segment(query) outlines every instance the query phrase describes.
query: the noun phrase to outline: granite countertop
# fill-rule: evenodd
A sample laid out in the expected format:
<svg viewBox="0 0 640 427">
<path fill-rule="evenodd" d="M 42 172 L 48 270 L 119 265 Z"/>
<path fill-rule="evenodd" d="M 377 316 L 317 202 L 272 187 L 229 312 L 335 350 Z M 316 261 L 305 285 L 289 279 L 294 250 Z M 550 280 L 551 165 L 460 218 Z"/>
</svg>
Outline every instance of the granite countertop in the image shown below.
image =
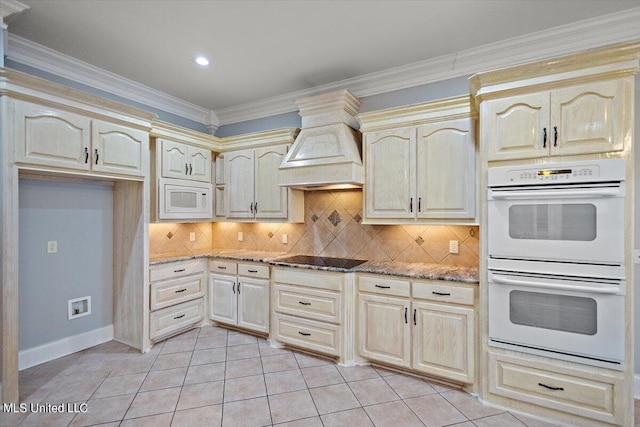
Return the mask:
<svg viewBox="0 0 640 427">
<path fill-rule="evenodd" d="M 154 265 L 177 261 L 192 259 L 214 257 L 240 261 L 263 262 L 272 265 L 325 271 L 342 272 L 354 272 L 378 274 L 411 278 L 452 281 L 472 283 L 479 283 L 479 269 L 475 267 L 469 267 L 423 263 L 408 263 L 392 261 L 368 261 L 351 269 L 323 266 L 316 266 L 304 264 L 295 264 L 278 260 L 278 258 L 288 257 L 292 254 L 280 252 L 270 252 L 260 251 L 210 249 L 187 254 L 181 253 L 171 253 L 155 255 L 150 257 L 150 265 Z"/>
</svg>

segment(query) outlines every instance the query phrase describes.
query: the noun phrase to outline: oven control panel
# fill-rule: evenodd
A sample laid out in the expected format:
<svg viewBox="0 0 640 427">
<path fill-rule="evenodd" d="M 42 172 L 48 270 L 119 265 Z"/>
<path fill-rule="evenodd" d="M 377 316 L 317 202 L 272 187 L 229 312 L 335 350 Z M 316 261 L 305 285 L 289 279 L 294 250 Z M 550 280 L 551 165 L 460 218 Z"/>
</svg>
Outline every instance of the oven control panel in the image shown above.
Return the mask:
<svg viewBox="0 0 640 427">
<path fill-rule="evenodd" d="M 585 178 L 599 178 L 599 167 L 592 165 L 574 168 L 563 168 L 559 169 L 555 168 L 533 169 L 521 170 L 515 170 L 507 172 L 507 179 L 512 183 L 551 182 L 549 181 L 564 182 L 581 181 Z"/>
</svg>

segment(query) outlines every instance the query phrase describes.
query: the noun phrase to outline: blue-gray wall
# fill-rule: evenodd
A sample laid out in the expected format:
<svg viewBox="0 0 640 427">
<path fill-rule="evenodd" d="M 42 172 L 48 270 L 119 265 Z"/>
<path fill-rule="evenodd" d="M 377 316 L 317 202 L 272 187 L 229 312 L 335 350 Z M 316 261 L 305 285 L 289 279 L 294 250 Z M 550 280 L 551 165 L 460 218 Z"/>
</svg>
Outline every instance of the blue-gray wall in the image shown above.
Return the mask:
<svg viewBox="0 0 640 427">
<path fill-rule="evenodd" d="M 95 183 L 88 184 L 38 181 L 21 179 L 19 186 L 19 349 L 24 350 L 67 337 L 113 324 L 113 187 L 107 184 Z M 72 320 L 67 319 L 67 300 L 91 295 L 93 312 L 89 315 Z M 48 254 L 46 248 L 49 240 L 58 241 L 58 254 Z"/>
</svg>

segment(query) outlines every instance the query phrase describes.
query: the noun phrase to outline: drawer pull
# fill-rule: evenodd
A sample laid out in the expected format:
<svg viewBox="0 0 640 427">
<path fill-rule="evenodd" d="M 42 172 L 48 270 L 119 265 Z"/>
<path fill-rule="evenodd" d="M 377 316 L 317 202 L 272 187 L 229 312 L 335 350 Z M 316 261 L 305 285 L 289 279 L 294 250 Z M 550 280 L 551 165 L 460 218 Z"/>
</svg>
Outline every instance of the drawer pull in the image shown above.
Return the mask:
<svg viewBox="0 0 640 427">
<path fill-rule="evenodd" d="M 448 293 L 444 293 L 440 292 L 432 291 L 432 294 L 440 296 L 449 296 L 452 294 Z"/>
<path fill-rule="evenodd" d="M 183 272 L 187 269 L 183 268 L 182 269 L 174 270 L 174 274 L 175 273 Z"/>
<path fill-rule="evenodd" d="M 299 304 L 306 306 L 310 306 L 311 304 L 312 303 L 308 302 L 299 301 Z"/>
<path fill-rule="evenodd" d="M 181 293 L 186 291 L 188 289 L 184 288 L 183 289 L 177 290 L 176 289 L 175 293 Z"/>
<path fill-rule="evenodd" d="M 249 273 L 258 273 L 258 270 L 248 270 Z"/>
<path fill-rule="evenodd" d="M 304 333 L 299 331 L 299 334 L 303 336 L 309 336 L 312 334 L 308 333 Z"/>
<path fill-rule="evenodd" d="M 390 286 L 384 286 L 376 284 L 375 287 L 383 289 L 388 289 L 392 287 Z"/>
<path fill-rule="evenodd" d="M 228 268 L 225 266 L 218 266 L 218 269 L 221 269 L 224 270 Z"/>
<path fill-rule="evenodd" d="M 185 314 L 181 314 L 181 315 L 174 317 L 174 321 L 175 320 L 185 317 Z"/>
<path fill-rule="evenodd" d="M 416 320 L 417 313 L 417 309 L 414 309 L 413 314 L 413 320 L 414 326 L 417 325 L 417 318 Z"/>
<path fill-rule="evenodd" d="M 547 389 L 555 391 L 564 391 L 564 388 L 560 387 L 555 387 L 549 386 L 545 384 L 542 383 L 538 383 L 538 385 Z"/>
</svg>

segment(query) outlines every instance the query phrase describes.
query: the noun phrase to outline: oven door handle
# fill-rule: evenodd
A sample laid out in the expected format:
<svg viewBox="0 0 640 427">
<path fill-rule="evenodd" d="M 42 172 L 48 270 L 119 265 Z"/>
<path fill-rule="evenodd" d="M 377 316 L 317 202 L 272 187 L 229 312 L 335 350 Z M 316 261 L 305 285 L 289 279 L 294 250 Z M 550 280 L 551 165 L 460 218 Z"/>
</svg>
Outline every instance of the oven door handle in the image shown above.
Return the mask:
<svg viewBox="0 0 640 427">
<path fill-rule="evenodd" d="M 523 280 L 513 279 L 493 274 L 492 279 L 494 283 L 505 285 L 520 286 L 531 287 L 554 290 L 560 290 L 590 293 L 605 294 L 620 294 L 620 288 L 616 286 L 605 286 L 597 287 L 581 286 L 557 284 L 527 280 Z"/>
<path fill-rule="evenodd" d="M 613 187 L 609 188 L 602 188 L 571 190 L 539 190 L 517 191 L 508 191 L 492 190 L 489 198 L 498 199 L 539 199 L 562 198 L 584 198 L 585 196 L 592 197 L 613 197 L 618 196 L 622 193 L 620 187 Z"/>
</svg>

